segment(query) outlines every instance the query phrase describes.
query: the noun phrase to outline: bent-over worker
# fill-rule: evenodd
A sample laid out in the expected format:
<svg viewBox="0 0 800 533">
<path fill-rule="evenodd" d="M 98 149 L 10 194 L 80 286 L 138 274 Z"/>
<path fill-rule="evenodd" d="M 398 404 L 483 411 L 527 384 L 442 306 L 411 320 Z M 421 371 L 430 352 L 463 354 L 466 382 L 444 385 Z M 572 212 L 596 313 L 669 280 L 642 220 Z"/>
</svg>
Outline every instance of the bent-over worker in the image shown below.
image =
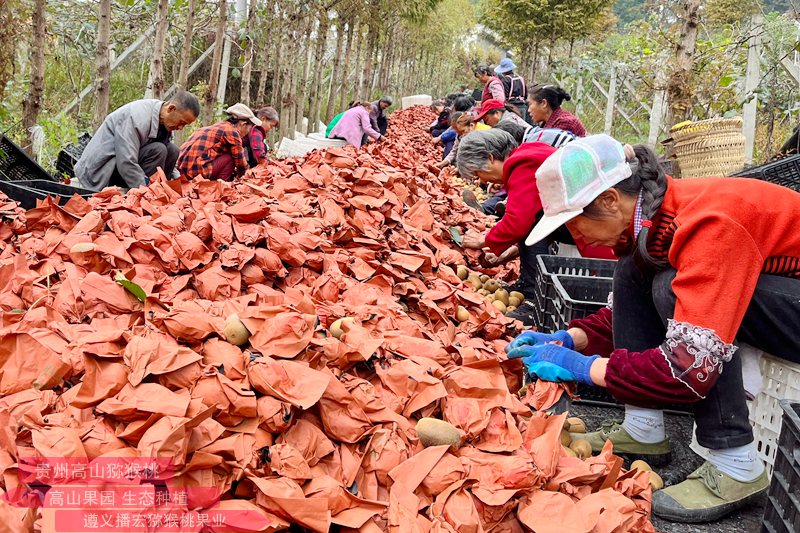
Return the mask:
<svg viewBox="0 0 800 533">
<path fill-rule="evenodd" d="M 539 242 L 564 223 L 575 238 L 614 247 L 621 258 L 614 272 L 612 305 L 588 317 L 570 322 L 568 330 L 547 334 L 527 332 L 511 342 L 508 357 L 521 357 L 530 372 L 547 381 L 577 381 L 605 388 L 626 406 L 623 424 L 605 422 L 601 430 L 584 435 L 596 451 L 609 439 L 616 453 L 666 461 L 670 450 L 661 407 L 674 403 L 693 404 L 698 452 L 706 461 L 684 481 L 653 493 L 653 513 L 675 522 L 713 521 L 762 496 L 768 487 L 767 473 L 758 455 L 749 416 L 742 367 L 747 350 L 737 347 L 735 341 L 794 362 L 800 362 L 800 233 L 796 230 L 800 207 L 800 193 L 764 181 L 741 178 L 707 178 L 677 181 L 665 175 L 654 152 L 643 145 L 627 150 L 610 136 L 598 135 L 569 143 L 539 168 L 536 179 L 545 214 L 525 242 Z"/>
<path fill-rule="evenodd" d="M 196 120 L 200 112 L 199 102 L 191 93 L 180 91 L 167 101 L 144 99 L 128 103 L 109 114 L 87 145 L 74 167 L 75 175 L 83 187 L 97 192 L 110 185 L 126 188 L 135 188 L 149 184 L 149 179 L 160 166 L 168 178 L 172 176 L 179 153 L 178 147 L 172 141 L 172 132 L 180 130 Z"/>
<path fill-rule="evenodd" d="M 238 103 L 225 110 L 229 118 L 198 130 L 182 145 L 177 167 L 181 174 L 189 179 L 199 177 L 229 181 L 243 174 L 249 168 L 243 140 L 247 138 L 252 127 L 261 125 L 261 120 L 256 117 L 251 109 L 244 104 Z"/>
</svg>

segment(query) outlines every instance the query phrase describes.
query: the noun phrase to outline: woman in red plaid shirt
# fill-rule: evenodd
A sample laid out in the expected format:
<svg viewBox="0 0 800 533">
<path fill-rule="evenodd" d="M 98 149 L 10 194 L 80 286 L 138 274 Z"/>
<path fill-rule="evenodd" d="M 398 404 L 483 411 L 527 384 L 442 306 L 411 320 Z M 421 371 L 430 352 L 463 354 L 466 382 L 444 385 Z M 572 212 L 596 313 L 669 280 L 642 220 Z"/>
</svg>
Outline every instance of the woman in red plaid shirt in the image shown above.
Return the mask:
<svg viewBox="0 0 800 533">
<path fill-rule="evenodd" d="M 238 102 L 226 110 L 230 118 L 197 130 L 182 146 L 176 167 L 182 175 L 190 179 L 199 177 L 229 181 L 235 177 L 243 175 L 248 168 L 248 162 L 243 142 L 248 136 L 252 127 L 261 125 L 261 120 L 256 117 L 250 108 Z"/>
</svg>

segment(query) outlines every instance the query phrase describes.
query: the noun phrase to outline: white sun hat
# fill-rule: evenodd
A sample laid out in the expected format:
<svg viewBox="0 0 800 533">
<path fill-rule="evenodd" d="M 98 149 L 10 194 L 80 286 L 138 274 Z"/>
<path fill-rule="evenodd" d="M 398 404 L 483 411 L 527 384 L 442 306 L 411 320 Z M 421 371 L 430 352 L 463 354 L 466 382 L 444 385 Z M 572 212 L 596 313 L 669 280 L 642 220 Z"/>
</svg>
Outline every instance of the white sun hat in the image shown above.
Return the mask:
<svg viewBox="0 0 800 533">
<path fill-rule="evenodd" d="M 622 144 L 608 135 L 600 134 L 575 140 L 558 150 L 545 160 L 536 173 L 537 186 L 543 207 L 544 215 L 526 239 L 525 244 L 530 246 L 543 240 L 564 224 L 582 213 L 586 207 L 602 193 L 630 176 L 632 171 L 626 160 Z"/>
</svg>

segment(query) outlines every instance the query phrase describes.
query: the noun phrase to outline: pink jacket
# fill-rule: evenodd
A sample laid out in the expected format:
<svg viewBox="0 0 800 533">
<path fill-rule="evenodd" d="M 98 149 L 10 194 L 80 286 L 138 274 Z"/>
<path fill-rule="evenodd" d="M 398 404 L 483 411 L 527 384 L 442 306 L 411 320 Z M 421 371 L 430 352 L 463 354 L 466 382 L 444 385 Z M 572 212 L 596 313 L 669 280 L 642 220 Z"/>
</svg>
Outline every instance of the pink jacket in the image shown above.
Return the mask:
<svg viewBox="0 0 800 533">
<path fill-rule="evenodd" d="M 348 110 L 347 110 L 333 129 L 330 134 L 330 138 L 337 137 L 341 138 L 358 148 L 362 145 L 362 137 L 365 134 L 374 139 L 378 139 L 381 134 L 373 129 L 370 122 L 369 112 L 362 105 L 358 105 Z"/>
</svg>

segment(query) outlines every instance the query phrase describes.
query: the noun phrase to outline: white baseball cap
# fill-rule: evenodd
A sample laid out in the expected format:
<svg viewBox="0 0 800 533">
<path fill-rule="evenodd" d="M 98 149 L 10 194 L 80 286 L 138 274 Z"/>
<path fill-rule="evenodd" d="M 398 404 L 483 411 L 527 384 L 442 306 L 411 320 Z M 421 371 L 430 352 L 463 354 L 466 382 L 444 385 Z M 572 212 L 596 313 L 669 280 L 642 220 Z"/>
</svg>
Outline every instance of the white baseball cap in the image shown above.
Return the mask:
<svg viewBox="0 0 800 533">
<path fill-rule="evenodd" d="M 529 246 L 541 241 L 564 224 L 582 213 L 586 207 L 602 193 L 630 176 L 632 171 L 626 160 L 622 144 L 608 135 L 600 134 L 575 140 L 561 148 L 548 157 L 536 172 L 537 185 L 544 212 L 544 216 L 534 227 L 524 243 Z"/>
<path fill-rule="evenodd" d="M 257 126 L 262 126 L 262 121 L 256 117 L 252 110 L 246 105 L 241 103 L 237 103 L 229 107 L 226 111 L 227 114 L 235 118 L 249 120 L 253 124 Z"/>
</svg>

